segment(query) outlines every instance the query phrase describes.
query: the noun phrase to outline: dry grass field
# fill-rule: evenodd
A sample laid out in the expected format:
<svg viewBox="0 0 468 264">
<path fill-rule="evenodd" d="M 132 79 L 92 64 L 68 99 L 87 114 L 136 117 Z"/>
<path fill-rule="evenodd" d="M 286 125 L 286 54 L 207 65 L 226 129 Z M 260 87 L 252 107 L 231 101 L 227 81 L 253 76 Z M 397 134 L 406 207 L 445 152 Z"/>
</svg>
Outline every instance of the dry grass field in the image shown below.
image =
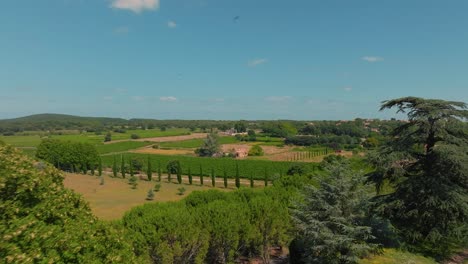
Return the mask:
<svg viewBox="0 0 468 264">
<path fill-rule="evenodd" d="M 100 185 L 99 177 L 88 175 L 65 173 L 64 186 L 82 195 L 89 204 L 94 214 L 101 219 L 106 220 L 113 220 L 121 218 L 125 212 L 136 206 L 152 202 L 178 201 L 194 191 L 212 189 L 210 177 L 204 176 L 204 186 L 199 185 L 199 177 L 193 177 L 193 185 L 189 185 L 187 176 L 183 176 L 182 184 L 177 184 L 175 175 L 172 176 L 172 183 L 169 183 L 165 174 L 161 183 L 161 188 L 159 192 L 155 192 L 155 199 L 152 201 L 146 201 L 148 190 L 153 188 L 157 182 L 155 181 L 139 180 L 137 189 L 131 189 L 127 179 L 118 178 L 114 178 L 107 175 L 104 176 L 104 185 Z M 234 179 L 228 179 L 228 189 L 224 188 L 222 177 L 216 177 L 216 189 L 223 191 L 230 191 L 235 189 Z M 178 195 L 178 189 L 183 186 L 186 190 L 184 195 Z M 264 186 L 264 181 L 255 181 L 255 186 L 260 187 Z M 241 185 L 246 186 L 250 184 L 248 180 L 241 179 Z"/>
</svg>

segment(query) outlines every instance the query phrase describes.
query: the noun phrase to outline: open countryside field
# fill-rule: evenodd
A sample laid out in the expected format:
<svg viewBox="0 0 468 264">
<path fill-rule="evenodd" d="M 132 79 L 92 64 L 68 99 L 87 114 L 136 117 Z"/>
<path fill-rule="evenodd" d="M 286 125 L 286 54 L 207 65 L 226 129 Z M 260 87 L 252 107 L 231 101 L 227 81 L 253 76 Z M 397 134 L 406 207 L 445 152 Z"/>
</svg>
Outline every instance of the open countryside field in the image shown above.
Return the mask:
<svg viewBox="0 0 468 264">
<path fill-rule="evenodd" d="M 193 191 L 210 189 L 211 187 L 195 185 L 181 185 L 164 181 L 161 182 L 161 188 L 159 192 L 155 192 L 155 197 L 154 201 L 147 201 L 146 198 L 148 190 L 153 188 L 156 183 L 143 180 L 139 180 L 137 189 L 131 189 L 128 180 L 120 178 L 113 178 L 108 176 L 104 176 L 105 185 L 100 185 L 99 177 L 95 176 L 79 174 L 71 174 L 67 173 L 64 182 L 65 187 L 73 190 L 83 195 L 84 199 L 89 202 L 93 213 L 100 218 L 106 220 L 112 220 L 121 218 L 125 212 L 134 207 L 145 203 L 169 201 L 176 201 L 181 199 Z M 177 194 L 180 187 L 183 187 L 187 190 L 183 196 Z"/>
<path fill-rule="evenodd" d="M 105 131 L 101 135 L 97 135 L 94 133 L 79 133 L 75 134 L 53 135 L 44 136 L 34 135 L 24 135 L 4 136 L 0 136 L 0 140 L 17 147 L 35 147 L 39 145 L 42 139 L 47 138 L 76 142 L 89 143 L 96 145 L 104 144 Z M 190 135 L 189 129 L 171 128 L 164 131 L 158 129 L 144 130 L 128 130 L 122 133 L 111 132 L 112 137 L 112 141 L 130 140 L 133 133 L 137 135 L 142 139 L 139 141 L 144 141 L 144 138 L 148 138 L 169 137 L 186 135 Z"/>
<path fill-rule="evenodd" d="M 113 144 L 102 144 L 95 146 L 100 155 L 105 154 L 120 152 L 124 152 L 130 150 L 144 147 L 152 144 L 154 144 L 150 142 L 134 141 L 124 141 Z"/>
<path fill-rule="evenodd" d="M 146 203 L 157 202 L 177 201 L 183 198 L 192 192 L 213 189 L 228 191 L 236 189 L 234 181 L 231 178 L 228 182 L 228 189 L 224 188 L 224 183 L 221 177 L 216 178 L 216 187 L 212 187 L 211 179 L 205 176 L 204 185 L 200 185 L 200 177 L 193 177 L 193 184 L 189 185 L 188 179 L 185 175 L 182 179 L 182 184 L 177 184 L 174 175 L 171 184 L 167 179 L 167 175 L 162 175 L 162 181 L 158 182 L 154 180 L 150 182 L 146 180 L 146 175 L 141 175 L 142 179 L 139 180 L 137 189 L 131 189 L 127 179 L 117 178 L 110 177 L 108 172 L 104 177 L 104 185 L 100 185 L 100 181 L 99 177 L 95 176 L 80 174 L 65 173 L 65 178 L 64 183 L 65 187 L 73 190 L 82 195 L 87 202 L 89 202 L 94 214 L 100 218 L 106 220 L 113 220 L 121 218 L 125 212 L 136 206 Z M 148 190 L 153 188 L 157 183 L 161 184 L 161 188 L 159 192 L 155 192 L 155 199 L 152 201 L 145 200 Z M 264 181 L 255 181 L 255 187 L 264 187 Z M 184 195 L 178 195 L 178 189 L 183 186 L 186 190 Z M 241 186 L 248 187 L 250 183 L 246 180 L 241 180 Z M 156 179 L 156 175 L 152 175 Z"/>
</svg>

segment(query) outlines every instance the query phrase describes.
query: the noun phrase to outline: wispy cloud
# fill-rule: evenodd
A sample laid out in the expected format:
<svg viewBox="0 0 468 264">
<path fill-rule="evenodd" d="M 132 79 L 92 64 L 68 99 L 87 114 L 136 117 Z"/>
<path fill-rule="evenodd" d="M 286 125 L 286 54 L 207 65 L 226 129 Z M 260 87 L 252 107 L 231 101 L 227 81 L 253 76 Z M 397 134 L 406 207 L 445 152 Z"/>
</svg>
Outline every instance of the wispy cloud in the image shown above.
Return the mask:
<svg viewBox="0 0 468 264">
<path fill-rule="evenodd" d="M 145 10 L 154 10 L 158 9 L 160 5 L 160 1 L 158 0 L 112 0 L 111 6 L 112 8 L 128 10 L 132 11 L 136 13 L 139 13 Z"/>
<path fill-rule="evenodd" d="M 168 102 L 175 102 L 179 100 L 176 97 L 172 96 L 165 96 L 163 97 L 158 98 L 161 100 L 159 101 Z"/>
<path fill-rule="evenodd" d="M 113 99 L 113 97 L 111 96 L 104 96 L 103 99 L 105 101 L 112 101 Z"/>
<path fill-rule="evenodd" d="M 133 96 L 131 97 L 133 101 L 135 101 L 140 102 L 145 100 L 145 97 L 143 96 Z"/>
<path fill-rule="evenodd" d="M 174 21 L 168 21 L 167 24 L 168 27 L 171 28 L 176 28 L 177 27 L 177 23 Z"/>
<path fill-rule="evenodd" d="M 290 96 L 270 96 L 265 98 L 265 101 L 272 102 L 285 102 L 290 100 L 293 98 Z"/>
<path fill-rule="evenodd" d="M 352 87 L 348 86 L 349 87 L 344 87 L 343 90 L 347 92 L 348 92 L 352 91 Z"/>
<path fill-rule="evenodd" d="M 371 56 L 365 56 L 361 58 L 362 60 L 372 63 L 382 61 L 385 59 L 383 57 Z"/>
<path fill-rule="evenodd" d="M 264 58 L 259 58 L 255 59 L 248 61 L 248 66 L 250 67 L 254 67 L 258 65 L 264 64 L 264 63 L 268 62 L 268 59 Z"/>
<path fill-rule="evenodd" d="M 123 94 L 127 93 L 127 90 L 122 88 L 118 88 L 114 89 L 114 92 L 119 94 Z"/>
<path fill-rule="evenodd" d="M 122 27 L 118 27 L 113 30 L 113 33 L 116 34 L 121 35 L 128 34 L 130 32 L 130 28 L 127 26 L 120 26 Z"/>
</svg>

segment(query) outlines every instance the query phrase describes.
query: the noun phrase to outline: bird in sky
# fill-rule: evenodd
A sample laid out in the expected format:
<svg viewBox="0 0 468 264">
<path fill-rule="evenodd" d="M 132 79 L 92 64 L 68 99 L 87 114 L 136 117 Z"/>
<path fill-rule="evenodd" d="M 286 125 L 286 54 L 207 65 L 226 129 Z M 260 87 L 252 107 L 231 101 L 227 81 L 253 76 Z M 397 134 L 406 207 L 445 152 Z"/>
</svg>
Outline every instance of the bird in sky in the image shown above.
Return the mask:
<svg viewBox="0 0 468 264">
<path fill-rule="evenodd" d="M 237 22 L 239 20 L 240 16 L 236 16 L 233 18 L 233 22 Z"/>
</svg>

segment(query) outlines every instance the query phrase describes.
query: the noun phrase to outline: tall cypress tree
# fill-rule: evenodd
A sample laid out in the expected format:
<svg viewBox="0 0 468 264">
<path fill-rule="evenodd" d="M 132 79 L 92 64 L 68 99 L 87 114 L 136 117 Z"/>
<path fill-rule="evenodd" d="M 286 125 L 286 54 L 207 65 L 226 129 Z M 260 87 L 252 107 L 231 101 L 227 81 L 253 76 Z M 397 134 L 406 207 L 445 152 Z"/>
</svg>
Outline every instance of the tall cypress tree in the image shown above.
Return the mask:
<svg viewBox="0 0 468 264">
<path fill-rule="evenodd" d="M 161 164 L 159 161 L 158 166 L 158 182 L 161 182 L 162 173 Z"/>
<path fill-rule="evenodd" d="M 268 185 L 268 181 L 269 179 L 268 170 L 266 166 L 264 169 L 264 183 L 266 188 Z"/>
<path fill-rule="evenodd" d="M 228 186 L 228 182 L 226 168 L 224 167 L 223 177 L 224 181 L 224 187 L 227 188 Z"/>
<path fill-rule="evenodd" d="M 189 184 L 192 185 L 193 181 L 191 170 L 191 167 L 189 167 L 188 170 L 188 174 Z"/>
<path fill-rule="evenodd" d="M 216 183 L 215 182 L 216 178 L 214 168 L 211 168 L 211 175 L 212 187 L 215 187 Z"/>
<path fill-rule="evenodd" d="M 250 180 L 250 187 L 253 188 L 254 188 L 254 184 L 253 173 L 251 173 L 249 178 Z"/>
<path fill-rule="evenodd" d="M 148 154 L 147 163 L 147 175 L 148 181 L 151 181 L 152 179 L 152 173 L 151 160 L 149 155 Z"/>
<path fill-rule="evenodd" d="M 200 184 L 203 185 L 204 184 L 203 179 L 203 171 L 201 163 L 200 166 Z"/>
<path fill-rule="evenodd" d="M 117 163 L 115 155 L 114 154 L 113 160 L 113 164 L 112 168 L 113 176 L 116 177 L 117 177 L 118 170 L 117 165 Z"/>
<path fill-rule="evenodd" d="M 132 177 L 134 177 L 133 163 L 131 159 L 130 158 L 129 165 L 129 169 L 131 178 Z"/>
<path fill-rule="evenodd" d="M 237 162 L 236 165 L 236 171 L 235 180 L 235 184 L 237 188 L 240 188 L 240 181 L 239 166 Z"/>
<path fill-rule="evenodd" d="M 98 171 L 98 175 L 101 176 L 102 176 L 102 168 L 103 170 L 102 165 L 102 159 L 99 159 Z"/>
<path fill-rule="evenodd" d="M 125 172 L 126 174 L 125 165 L 125 159 L 123 155 L 121 157 L 121 170 L 122 178 L 126 179 L 125 178 Z"/>
<path fill-rule="evenodd" d="M 177 170 L 177 180 L 180 185 L 182 182 L 182 169 L 180 163 L 178 163 Z"/>
</svg>

